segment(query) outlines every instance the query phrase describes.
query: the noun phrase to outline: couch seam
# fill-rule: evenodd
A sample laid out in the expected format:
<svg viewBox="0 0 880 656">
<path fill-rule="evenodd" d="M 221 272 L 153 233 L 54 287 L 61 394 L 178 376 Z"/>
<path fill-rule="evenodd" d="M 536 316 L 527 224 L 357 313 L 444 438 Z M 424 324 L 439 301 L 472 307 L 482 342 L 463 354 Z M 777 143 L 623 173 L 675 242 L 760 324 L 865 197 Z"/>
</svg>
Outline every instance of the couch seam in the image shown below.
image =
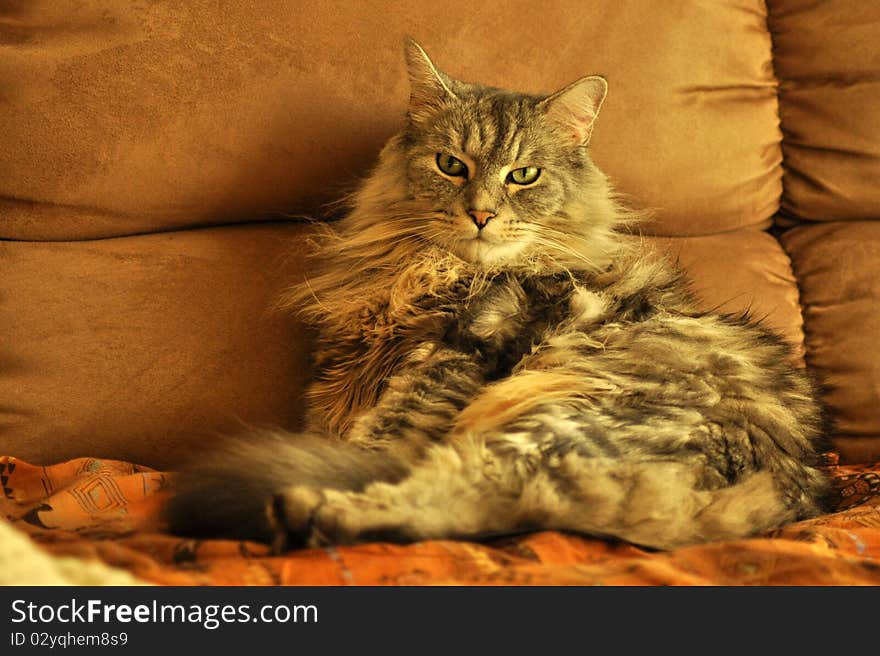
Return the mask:
<svg viewBox="0 0 880 656">
<path fill-rule="evenodd" d="M 781 106 L 781 80 L 777 72 L 776 59 L 777 52 L 770 6 L 773 0 L 763 0 L 765 11 L 765 25 L 770 43 L 770 64 L 771 74 L 775 83 L 775 91 L 777 127 L 779 132 L 780 165 L 781 173 L 780 183 L 781 189 L 779 199 L 779 207 L 774 217 L 773 225 L 776 225 L 775 217 L 780 215 L 786 195 L 785 180 L 786 167 L 785 148 L 785 131 L 783 125 Z"/>
<path fill-rule="evenodd" d="M 0 237 L 0 243 L 79 243 L 139 237 L 161 234 L 227 228 L 308 225 L 315 222 L 304 219 L 298 219 L 260 220 L 208 223 L 195 225 L 179 226 L 140 231 L 123 234 L 76 238 L 58 238 L 26 239 L 10 237 Z"/>
<path fill-rule="evenodd" d="M 775 239 L 788 262 L 795 288 L 797 309 L 800 320 L 801 345 L 805 364 L 809 367 L 809 354 L 806 318 L 800 279 L 791 255 L 780 237 L 784 231 L 777 221 L 778 216 L 784 216 L 783 205 L 786 195 L 785 172 L 786 174 L 785 143 L 786 134 L 783 125 L 781 106 L 781 88 L 782 84 L 776 68 L 776 59 L 777 53 L 776 42 L 772 25 L 771 8 L 772 0 L 763 0 L 765 11 L 765 24 L 770 44 L 770 66 L 775 85 L 776 114 L 779 133 L 780 165 L 781 169 L 779 207 L 775 215 L 771 219 L 771 224 L 767 232 Z"/>
</svg>

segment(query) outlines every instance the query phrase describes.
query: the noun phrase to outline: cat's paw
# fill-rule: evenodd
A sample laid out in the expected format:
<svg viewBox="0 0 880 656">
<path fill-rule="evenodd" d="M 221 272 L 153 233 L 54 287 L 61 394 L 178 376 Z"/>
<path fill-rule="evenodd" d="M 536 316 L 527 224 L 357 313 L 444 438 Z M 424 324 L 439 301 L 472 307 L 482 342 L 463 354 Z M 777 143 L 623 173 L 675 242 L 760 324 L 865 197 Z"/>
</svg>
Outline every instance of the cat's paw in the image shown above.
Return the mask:
<svg viewBox="0 0 880 656">
<path fill-rule="evenodd" d="M 293 486 L 275 495 L 267 506 L 266 513 L 274 534 L 272 545 L 274 553 L 281 553 L 288 550 L 305 546 L 311 546 L 313 532 L 315 528 L 317 512 L 326 501 L 324 492 L 316 488 L 305 486 Z"/>
<path fill-rule="evenodd" d="M 334 544 L 344 544 L 358 541 L 358 531 L 353 526 L 353 519 L 347 492 L 333 489 L 322 489 L 306 486 L 293 486 L 277 494 L 271 501 L 266 511 L 274 533 L 273 550 L 278 553 L 301 547 L 319 547 Z"/>
<path fill-rule="evenodd" d="M 278 553 L 297 548 L 347 544 L 375 540 L 407 542 L 421 537 L 394 508 L 394 504 L 378 492 L 393 489 L 389 486 L 377 484 L 364 493 L 304 486 L 292 486 L 275 495 L 267 507 L 267 515 L 274 534 L 273 550 Z"/>
</svg>

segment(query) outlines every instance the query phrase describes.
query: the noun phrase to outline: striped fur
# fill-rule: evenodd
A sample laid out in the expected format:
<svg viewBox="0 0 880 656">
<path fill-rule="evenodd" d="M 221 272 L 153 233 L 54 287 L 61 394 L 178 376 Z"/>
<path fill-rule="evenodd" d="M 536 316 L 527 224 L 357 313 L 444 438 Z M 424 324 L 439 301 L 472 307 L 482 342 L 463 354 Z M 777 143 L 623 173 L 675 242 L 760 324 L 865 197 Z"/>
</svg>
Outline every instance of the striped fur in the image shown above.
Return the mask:
<svg viewBox="0 0 880 656">
<path fill-rule="evenodd" d="M 821 512 L 827 484 L 815 463 L 825 421 L 815 387 L 805 372 L 792 365 L 791 349 L 779 337 L 748 319 L 700 312 L 678 271 L 627 232 L 635 216 L 623 208 L 588 153 L 587 144 L 606 89 L 602 78 L 586 78 L 546 98 L 463 83 L 439 72 L 416 43 L 406 47 L 413 92 L 407 126 L 384 147 L 376 168 L 352 199 L 349 214 L 317 239 L 313 272 L 284 301 L 320 329 L 306 435 L 253 434 L 227 443 L 185 472 L 167 511 L 175 530 L 187 534 L 250 537 L 273 541 L 277 548 L 380 539 L 475 538 L 536 529 L 562 529 L 622 539 L 657 548 L 746 536 Z M 451 176 L 438 169 L 437 153 L 452 155 L 466 166 L 467 176 Z M 536 183 L 516 186 L 507 176 L 513 168 L 540 166 Z M 477 210 L 495 215 L 482 228 L 468 213 Z"/>
</svg>

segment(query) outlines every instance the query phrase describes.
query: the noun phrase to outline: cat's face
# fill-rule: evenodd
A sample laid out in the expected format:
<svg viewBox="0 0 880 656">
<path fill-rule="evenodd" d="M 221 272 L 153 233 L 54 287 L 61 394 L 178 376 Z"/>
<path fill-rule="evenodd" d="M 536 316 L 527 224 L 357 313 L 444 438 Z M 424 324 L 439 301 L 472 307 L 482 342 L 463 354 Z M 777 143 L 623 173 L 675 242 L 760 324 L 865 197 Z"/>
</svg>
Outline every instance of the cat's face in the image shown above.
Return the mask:
<svg viewBox="0 0 880 656">
<path fill-rule="evenodd" d="M 607 87 L 603 78 L 587 77 L 548 98 L 519 94 L 453 80 L 436 69 L 419 46 L 411 42 L 407 52 L 412 90 L 408 125 L 399 143 L 404 150 L 406 195 L 427 218 L 422 237 L 470 262 L 501 267 L 542 249 L 559 248 L 585 231 L 585 194 L 600 173 L 594 168 L 585 148 Z"/>
</svg>

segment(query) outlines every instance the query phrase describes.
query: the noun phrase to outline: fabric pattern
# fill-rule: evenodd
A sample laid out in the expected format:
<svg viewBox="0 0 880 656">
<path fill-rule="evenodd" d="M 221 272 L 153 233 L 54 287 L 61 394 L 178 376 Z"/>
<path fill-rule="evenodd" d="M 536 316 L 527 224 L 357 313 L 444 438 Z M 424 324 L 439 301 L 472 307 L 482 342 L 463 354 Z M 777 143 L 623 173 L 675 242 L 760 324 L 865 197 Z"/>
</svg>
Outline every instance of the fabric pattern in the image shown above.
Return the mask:
<svg viewBox="0 0 880 656">
<path fill-rule="evenodd" d="M 172 475 L 126 462 L 80 458 L 44 468 L 10 457 L 0 457 L 1 511 L 7 519 L 54 555 L 97 559 L 153 583 L 171 585 L 783 585 L 880 585 L 880 465 L 840 465 L 835 454 L 827 454 L 825 465 L 833 481 L 833 512 L 753 539 L 694 546 L 667 552 L 654 552 L 628 545 L 555 532 L 542 532 L 479 543 L 432 541 L 403 545 L 377 543 L 297 551 L 274 557 L 265 545 L 244 541 L 184 539 L 164 533 L 159 511 Z"/>
</svg>

